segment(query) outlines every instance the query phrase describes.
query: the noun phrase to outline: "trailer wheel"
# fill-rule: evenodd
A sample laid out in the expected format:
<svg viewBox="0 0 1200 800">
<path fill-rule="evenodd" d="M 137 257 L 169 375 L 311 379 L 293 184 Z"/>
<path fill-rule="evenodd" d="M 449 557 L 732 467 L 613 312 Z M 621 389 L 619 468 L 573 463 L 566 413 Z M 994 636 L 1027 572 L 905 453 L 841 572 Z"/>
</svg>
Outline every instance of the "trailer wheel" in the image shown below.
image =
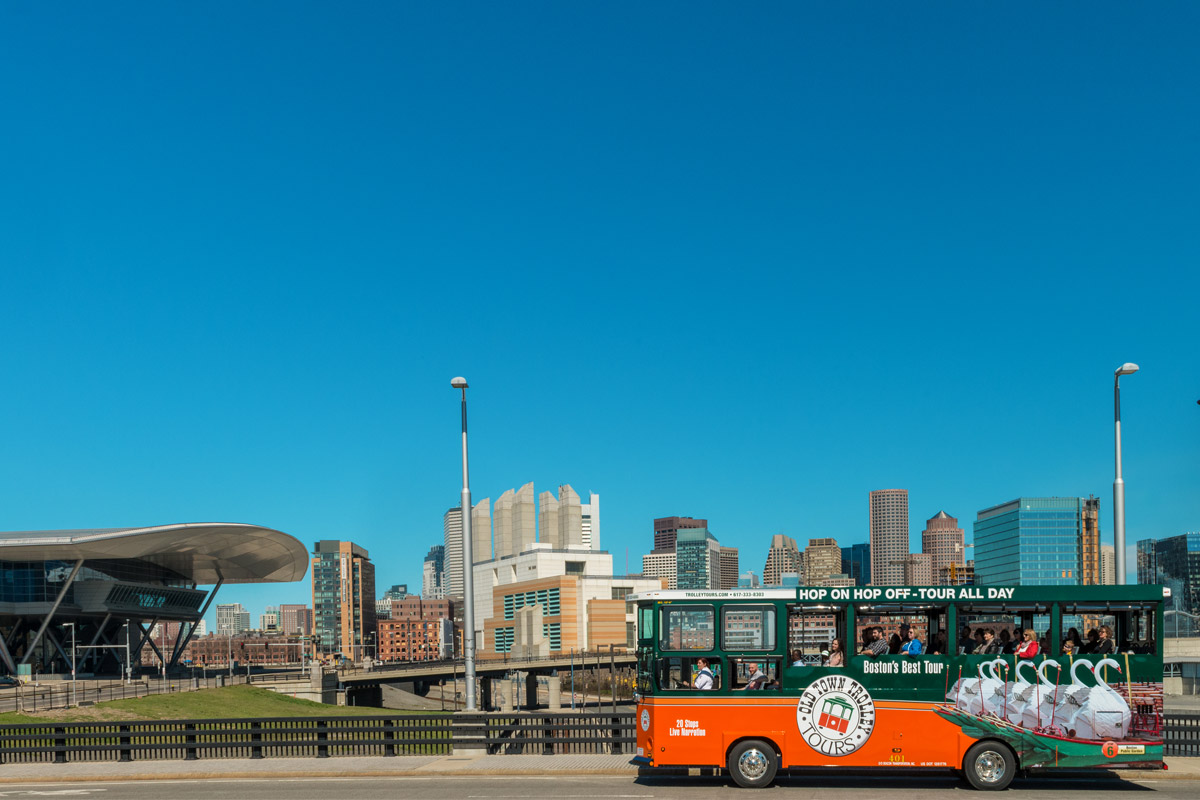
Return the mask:
<svg viewBox="0 0 1200 800">
<path fill-rule="evenodd" d="M 742 788 L 764 788 L 771 784 L 777 771 L 779 762 L 774 746 L 767 741 L 750 739 L 738 743 L 730 750 L 727 765 L 734 782 Z"/>
<path fill-rule="evenodd" d="M 968 750 L 963 763 L 963 771 L 967 780 L 974 789 L 987 791 L 1006 789 L 1016 774 L 1017 762 L 1013 751 L 1006 745 L 997 741 L 984 741 L 976 744 Z"/>
</svg>

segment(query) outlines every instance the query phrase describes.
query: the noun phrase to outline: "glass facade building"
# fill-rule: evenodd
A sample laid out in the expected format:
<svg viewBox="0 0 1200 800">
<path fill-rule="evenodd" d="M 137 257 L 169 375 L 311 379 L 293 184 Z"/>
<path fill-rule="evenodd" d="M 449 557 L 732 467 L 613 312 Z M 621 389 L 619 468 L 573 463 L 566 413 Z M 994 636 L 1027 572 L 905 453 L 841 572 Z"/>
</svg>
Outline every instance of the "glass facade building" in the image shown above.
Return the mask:
<svg viewBox="0 0 1200 800">
<path fill-rule="evenodd" d="M 1139 584 L 1160 584 L 1170 587 L 1172 591 L 1171 604 L 1173 610 L 1186 612 L 1193 615 L 1200 614 L 1200 532 L 1190 532 L 1159 540 L 1152 539 L 1140 540 L 1137 544 L 1137 579 Z"/>
<path fill-rule="evenodd" d="M 1098 541 L 1085 522 L 1094 512 L 1096 500 L 1087 498 L 1045 497 L 1024 497 L 979 511 L 974 526 L 976 583 L 987 585 L 1079 585 L 1085 583 L 1085 566 L 1099 561 Z"/>
<path fill-rule="evenodd" d="M 676 558 L 677 589 L 718 589 L 720 578 L 720 544 L 707 528 L 678 529 L 675 542 Z"/>
<path fill-rule="evenodd" d="M 842 572 L 854 580 L 856 585 L 865 586 L 871 583 L 871 560 L 869 543 L 862 543 L 841 548 L 842 560 Z"/>
</svg>

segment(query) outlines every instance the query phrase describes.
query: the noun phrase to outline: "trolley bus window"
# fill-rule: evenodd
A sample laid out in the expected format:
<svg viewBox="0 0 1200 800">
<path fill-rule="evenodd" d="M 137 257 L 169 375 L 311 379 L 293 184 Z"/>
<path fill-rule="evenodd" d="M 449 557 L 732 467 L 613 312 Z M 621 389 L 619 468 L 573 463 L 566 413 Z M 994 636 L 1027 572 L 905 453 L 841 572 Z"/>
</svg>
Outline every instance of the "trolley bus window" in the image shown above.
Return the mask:
<svg viewBox="0 0 1200 800">
<path fill-rule="evenodd" d="M 663 651 L 707 651 L 714 649 L 715 639 L 715 612 L 711 606 L 663 606 L 661 610 L 659 649 Z"/>
<path fill-rule="evenodd" d="M 856 623 L 856 651 L 861 651 L 870 643 L 866 638 L 866 632 L 874 628 L 882 628 L 885 641 L 889 642 L 889 654 L 904 653 L 927 655 L 943 655 L 947 653 L 947 605 L 872 604 L 857 606 Z M 910 644 L 913 639 L 920 645 Z"/>
<path fill-rule="evenodd" d="M 822 653 L 828 650 L 835 639 L 843 643 L 843 654 L 847 651 L 844 638 L 845 618 L 839 606 L 788 605 L 788 645 L 789 663 L 793 666 L 821 666 L 823 662 Z"/>
<path fill-rule="evenodd" d="M 1081 603 L 1077 604 L 1063 604 L 1061 608 L 1064 639 L 1068 637 L 1074 627 L 1082 640 L 1081 654 L 1110 654 L 1114 652 L 1126 652 L 1136 654 L 1153 654 L 1157 652 L 1157 638 L 1155 629 L 1156 609 L 1152 604 L 1124 603 Z M 1112 647 L 1101 643 L 1100 631 L 1106 627 L 1111 631 Z"/>
<path fill-rule="evenodd" d="M 653 641 L 653 607 L 648 604 L 639 606 L 638 621 L 638 638 L 642 641 Z"/>
<path fill-rule="evenodd" d="M 722 631 L 721 642 L 722 649 L 730 651 L 774 650 L 776 640 L 776 611 L 774 606 L 756 605 L 727 604 L 722 609 Z"/>
<path fill-rule="evenodd" d="M 957 652 L 969 653 L 1012 653 L 1020 643 L 1021 638 L 1018 632 L 1033 627 L 1040 651 L 1048 642 L 1048 635 L 1051 625 L 1049 604 L 1018 605 L 1014 604 L 979 603 L 958 605 L 958 615 Z M 993 631 L 993 643 L 989 644 L 984 633 L 989 630 Z M 1070 621 L 1064 614 L 1063 627 L 1064 633 Z"/>
<path fill-rule="evenodd" d="M 722 664 L 719 658 L 691 657 L 665 657 L 658 660 L 658 685 L 661 690 L 716 690 L 722 688 Z M 707 680 L 701 680 L 702 669 L 708 669 Z M 702 658 L 705 663 L 701 663 Z"/>
</svg>

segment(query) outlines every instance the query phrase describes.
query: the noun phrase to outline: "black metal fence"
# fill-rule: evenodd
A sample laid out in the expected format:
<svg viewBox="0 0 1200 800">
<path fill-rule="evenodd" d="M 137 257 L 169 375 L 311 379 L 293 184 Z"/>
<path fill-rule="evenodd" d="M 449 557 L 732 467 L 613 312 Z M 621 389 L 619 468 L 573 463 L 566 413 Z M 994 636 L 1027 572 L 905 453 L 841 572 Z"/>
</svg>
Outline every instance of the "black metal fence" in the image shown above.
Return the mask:
<svg viewBox="0 0 1200 800">
<path fill-rule="evenodd" d="M 353 717 L 147 721 L 0 725 L 0 763 L 46 763 L 235 758 L 444 755 L 455 749 L 480 749 L 490 754 L 632 754 L 636 743 L 634 715 L 627 711 L 609 712 L 543 712 L 512 714 L 390 715 Z M 1200 715 L 1169 714 L 1164 721 L 1164 750 L 1167 757 L 1200 757 Z"/>
<path fill-rule="evenodd" d="M 630 753 L 635 741 L 632 714 L 627 712 L 582 714 L 560 713 L 448 715 L 396 715 L 356 717 L 147 721 L 0 725 L 0 763 L 51 763 L 182 759 L 426 755 L 449 754 L 455 748 L 480 748 L 489 753 Z"/>
<path fill-rule="evenodd" d="M 1200 714 L 1165 714 L 1163 730 L 1164 742 L 1164 755 L 1170 757 L 1200 757 Z"/>
</svg>

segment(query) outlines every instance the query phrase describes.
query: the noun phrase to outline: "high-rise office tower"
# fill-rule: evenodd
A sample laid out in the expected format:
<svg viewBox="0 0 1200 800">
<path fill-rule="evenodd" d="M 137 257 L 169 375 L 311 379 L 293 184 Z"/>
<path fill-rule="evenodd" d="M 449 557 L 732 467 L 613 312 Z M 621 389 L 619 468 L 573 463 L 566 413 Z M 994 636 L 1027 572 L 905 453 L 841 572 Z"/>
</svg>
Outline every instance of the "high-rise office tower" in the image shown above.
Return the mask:
<svg viewBox="0 0 1200 800">
<path fill-rule="evenodd" d="M 444 596 L 459 598 L 463 597 L 464 588 L 463 567 L 463 529 L 461 507 L 452 507 L 445 512 L 443 520 L 444 526 L 444 569 L 442 584 Z"/>
<path fill-rule="evenodd" d="M 1115 585 L 1116 582 L 1115 577 L 1116 573 L 1115 566 L 1115 546 L 1102 544 L 1100 547 L 1101 577 L 1101 583 L 1104 585 Z"/>
<path fill-rule="evenodd" d="M 738 548 L 726 547 L 722 546 L 719 550 L 719 569 L 720 575 L 718 589 L 737 589 L 739 576 L 739 553 Z"/>
<path fill-rule="evenodd" d="M 810 539 L 803 555 L 803 570 L 802 581 L 805 585 L 814 586 L 829 586 L 833 577 L 842 573 L 841 549 L 834 538 Z"/>
<path fill-rule="evenodd" d="M 871 570 L 872 583 L 879 585 L 903 584 L 905 575 L 905 562 L 909 554 L 908 492 L 902 489 L 875 490 L 869 493 Z"/>
<path fill-rule="evenodd" d="M 260 615 L 260 621 L 259 630 L 263 632 L 279 632 L 280 628 L 280 617 L 279 608 L 275 606 L 268 606 L 264 609 L 264 613 Z"/>
<path fill-rule="evenodd" d="M 1099 500 L 1092 496 L 1082 502 L 1080 510 L 1080 565 L 1081 583 L 1085 585 L 1096 585 L 1102 583 L 1100 556 Z"/>
<path fill-rule="evenodd" d="M 471 521 L 472 527 L 472 563 L 480 563 L 492 560 L 492 531 L 490 507 L 490 498 L 485 498 L 473 505 Z"/>
<path fill-rule="evenodd" d="M 1194 615 L 1200 614 L 1200 532 L 1189 532 L 1159 540 L 1147 539 L 1137 541 L 1137 578 L 1139 584 L 1161 584 L 1171 589 L 1170 609 Z M 1186 620 L 1175 619 L 1175 623 L 1185 623 L 1180 627 L 1186 626 Z"/>
<path fill-rule="evenodd" d="M 861 543 L 841 548 L 842 558 L 842 572 L 854 581 L 853 585 L 864 586 L 871 583 L 871 566 L 870 547 L 868 543 Z"/>
<path fill-rule="evenodd" d="M 444 593 L 442 581 L 444 573 L 444 557 L 445 549 L 444 545 L 434 545 L 423 560 L 422 587 L 422 596 L 428 599 L 441 599 Z"/>
<path fill-rule="evenodd" d="M 281 632 L 286 635 L 301 635 L 306 636 L 312 634 L 312 611 L 308 606 L 301 604 L 284 604 L 279 607 Z"/>
<path fill-rule="evenodd" d="M 1070 497 L 1023 497 L 979 511 L 974 526 L 976 582 L 983 585 L 1079 585 L 1083 583 L 1086 562 L 1095 565 L 1092 574 L 1099 578 L 1099 546 L 1088 529 L 1090 513 L 1099 507 L 1094 498 Z M 1089 552 L 1094 541 L 1095 553 Z"/>
<path fill-rule="evenodd" d="M 647 577 L 668 579 L 667 589 L 677 589 L 677 572 L 676 551 L 672 550 L 655 550 L 648 554 L 642 556 L 642 573 Z"/>
<path fill-rule="evenodd" d="M 773 536 L 764 568 L 762 580 L 764 586 L 781 586 L 784 573 L 795 573 L 799 575 L 802 571 L 803 557 L 794 539 L 785 535 L 779 534 Z"/>
<path fill-rule="evenodd" d="M 925 528 L 922 532 L 922 553 L 932 557 L 931 571 L 933 578 L 940 583 L 944 568 L 954 567 L 947 570 L 945 574 L 954 578 L 957 584 L 957 572 L 965 567 L 964 530 L 959 527 L 957 519 L 949 515 L 944 511 L 939 511 L 936 515 L 928 520 Z"/>
<path fill-rule="evenodd" d="M 720 544 L 714 535 L 706 528 L 692 528 L 679 530 L 675 541 L 677 589 L 718 589 L 720 582 Z"/>
<path fill-rule="evenodd" d="M 375 570 L 366 550 L 352 542 L 332 540 L 322 540 L 315 543 L 311 563 L 314 628 L 318 652 L 324 654 L 338 653 L 357 662 L 367 652 L 365 648 L 373 643 L 376 626 L 375 599 Z"/>
<path fill-rule="evenodd" d="M 654 550 L 674 550 L 677 532 L 684 529 L 707 528 L 707 519 L 694 519 L 690 517 L 669 517 L 665 518 L 655 518 L 654 523 Z"/>
<path fill-rule="evenodd" d="M 218 635 L 227 636 L 237 635 L 250 630 L 250 614 L 240 603 L 216 604 L 216 631 Z"/>
<path fill-rule="evenodd" d="M 600 525 L 600 499 L 598 493 L 590 493 L 589 502 L 581 505 L 581 534 L 584 548 L 596 551 L 601 550 Z"/>
</svg>

